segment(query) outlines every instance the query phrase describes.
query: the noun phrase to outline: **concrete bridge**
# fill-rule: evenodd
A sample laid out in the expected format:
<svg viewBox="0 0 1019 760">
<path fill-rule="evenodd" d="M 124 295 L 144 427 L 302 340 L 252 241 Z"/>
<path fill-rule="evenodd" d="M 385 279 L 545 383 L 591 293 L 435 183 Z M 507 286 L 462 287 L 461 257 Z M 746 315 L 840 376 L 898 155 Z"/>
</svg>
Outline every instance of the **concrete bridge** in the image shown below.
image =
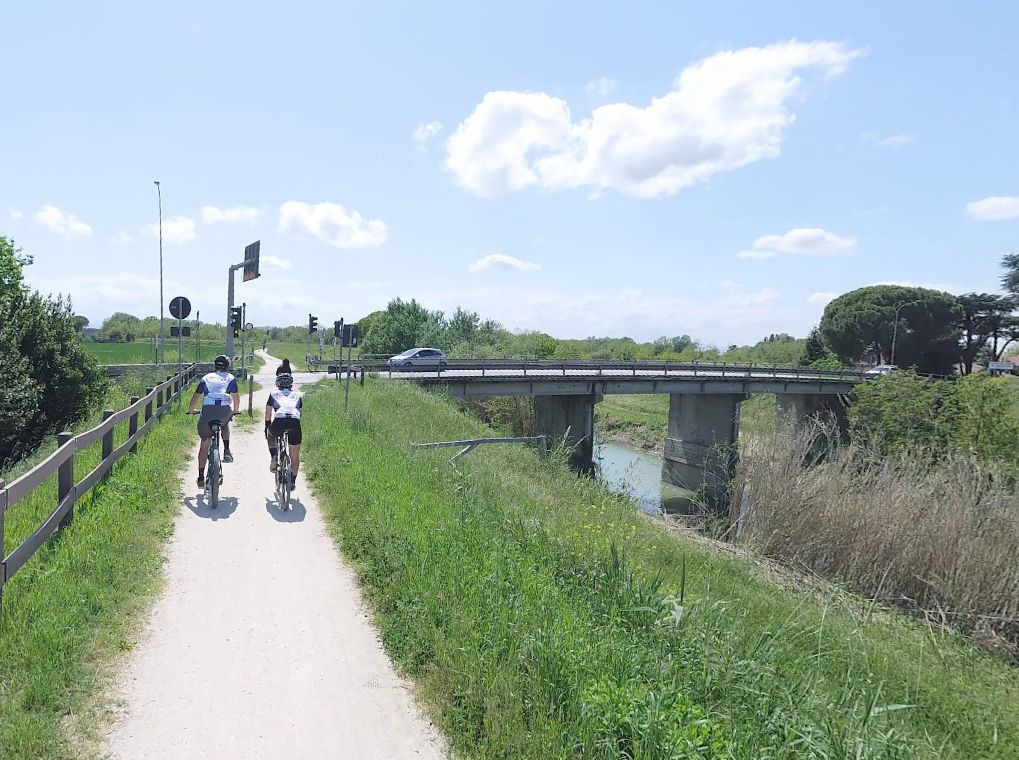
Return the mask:
<svg viewBox="0 0 1019 760">
<path fill-rule="evenodd" d="M 664 362 L 525 362 L 506 360 L 451 360 L 445 368 L 432 371 L 393 371 L 383 364 L 362 364 L 363 370 L 443 389 L 454 397 L 534 396 L 536 431 L 552 440 L 564 440 L 573 446 L 571 465 L 577 470 L 592 472 L 594 405 L 607 394 L 670 394 L 670 410 L 662 473 L 663 481 L 704 494 L 706 501 L 722 505 L 736 460 L 740 404 L 755 392 L 776 394 L 780 410 L 803 421 L 820 416 L 834 420 L 843 430 L 847 421 L 842 397 L 867 376 L 857 371 Z"/>
</svg>

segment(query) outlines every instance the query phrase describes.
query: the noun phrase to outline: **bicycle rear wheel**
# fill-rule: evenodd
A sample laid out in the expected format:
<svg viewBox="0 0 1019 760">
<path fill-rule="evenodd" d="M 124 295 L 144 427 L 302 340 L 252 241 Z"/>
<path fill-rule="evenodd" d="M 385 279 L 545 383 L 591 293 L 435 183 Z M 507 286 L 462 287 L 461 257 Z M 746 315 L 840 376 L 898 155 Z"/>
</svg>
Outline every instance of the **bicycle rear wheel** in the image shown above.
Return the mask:
<svg viewBox="0 0 1019 760">
<path fill-rule="evenodd" d="M 209 493 L 209 503 L 211 508 L 216 508 L 218 503 L 221 467 L 220 455 L 218 447 L 214 447 L 210 450 L 209 459 L 208 472 L 206 481 Z"/>
</svg>

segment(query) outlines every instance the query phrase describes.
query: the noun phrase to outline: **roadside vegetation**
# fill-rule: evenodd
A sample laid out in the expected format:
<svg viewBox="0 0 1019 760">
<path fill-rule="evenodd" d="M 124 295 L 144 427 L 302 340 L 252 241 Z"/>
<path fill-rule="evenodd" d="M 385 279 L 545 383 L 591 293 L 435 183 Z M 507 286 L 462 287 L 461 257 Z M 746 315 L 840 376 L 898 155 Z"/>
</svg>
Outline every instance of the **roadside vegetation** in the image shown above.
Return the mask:
<svg viewBox="0 0 1019 760">
<path fill-rule="evenodd" d="M 1019 701 L 1013 668 L 962 639 L 815 583 L 802 583 L 638 514 L 632 503 L 566 470 L 562 451 L 542 462 L 532 449 L 482 446 L 451 467 L 449 449 L 410 454 L 407 443 L 485 436 L 490 430 L 437 395 L 382 381 L 352 388 L 349 417 L 327 384 L 308 393 L 306 468 L 337 541 L 354 564 L 388 652 L 418 684 L 417 693 L 458 752 L 476 757 L 789 758 L 1001 758 L 1019 755 Z"/>
<path fill-rule="evenodd" d="M 139 443 L 137 451 L 117 464 L 107 482 L 97 485 L 75 506 L 75 522 L 50 539 L 4 588 L 0 618 L 0 756 L 7 760 L 75 760 L 87 755 L 96 735 L 106 664 L 128 647 L 136 618 L 157 588 L 163 543 L 168 538 L 179 503 L 177 475 L 191 448 L 194 422 L 180 405 L 166 415 Z M 6 552 L 18 545 L 56 505 L 56 476 L 6 513 Z M 101 441 L 75 457 L 78 476 L 99 464 Z M 113 386 L 104 403 L 111 408 L 122 408 L 137 389 Z M 116 445 L 126 440 L 126 425 L 119 425 Z"/>
</svg>

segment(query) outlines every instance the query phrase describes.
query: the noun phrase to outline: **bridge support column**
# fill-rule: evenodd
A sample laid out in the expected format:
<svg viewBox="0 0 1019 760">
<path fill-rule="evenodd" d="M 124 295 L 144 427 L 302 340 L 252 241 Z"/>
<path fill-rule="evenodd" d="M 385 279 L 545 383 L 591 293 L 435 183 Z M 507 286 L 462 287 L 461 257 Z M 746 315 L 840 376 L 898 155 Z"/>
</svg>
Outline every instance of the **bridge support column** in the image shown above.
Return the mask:
<svg viewBox="0 0 1019 760">
<path fill-rule="evenodd" d="M 722 510 L 728 507 L 728 489 L 738 456 L 738 441 L 740 404 L 746 397 L 742 394 L 671 394 L 669 421 L 663 461 L 662 480 L 688 490 L 700 492 L 712 508 Z"/>
<path fill-rule="evenodd" d="M 589 395 L 534 396 L 534 409 L 536 434 L 546 436 L 548 446 L 552 447 L 564 440 L 573 447 L 570 459 L 570 465 L 572 469 L 588 474 L 593 474 L 593 435 L 594 405 L 601 397 Z"/>
<path fill-rule="evenodd" d="M 793 418 L 795 424 L 806 425 L 815 420 L 827 425 L 834 425 L 841 440 L 847 440 L 849 427 L 847 411 L 841 396 L 829 394 L 778 394 L 777 399 L 778 414 Z"/>
</svg>

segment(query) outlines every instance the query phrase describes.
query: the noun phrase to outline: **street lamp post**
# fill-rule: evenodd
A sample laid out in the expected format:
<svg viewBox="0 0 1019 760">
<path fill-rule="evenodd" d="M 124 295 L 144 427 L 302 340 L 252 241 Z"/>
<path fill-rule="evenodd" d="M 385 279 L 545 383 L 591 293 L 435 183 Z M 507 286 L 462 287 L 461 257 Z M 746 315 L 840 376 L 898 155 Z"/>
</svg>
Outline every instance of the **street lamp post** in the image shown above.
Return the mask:
<svg viewBox="0 0 1019 760">
<path fill-rule="evenodd" d="M 160 182 L 154 179 L 154 183 L 157 189 L 157 193 L 159 208 L 159 250 L 160 302 L 159 350 L 158 363 L 165 363 L 164 328 L 164 309 L 163 286 L 163 266 L 162 233 L 161 194 Z"/>
<path fill-rule="evenodd" d="M 890 364 L 894 366 L 895 360 L 894 362 L 897 333 L 897 329 L 899 313 L 903 307 L 920 303 L 922 299 L 912 301 L 901 304 L 894 308 L 893 336 L 889 361 Z"/>
</svg>

